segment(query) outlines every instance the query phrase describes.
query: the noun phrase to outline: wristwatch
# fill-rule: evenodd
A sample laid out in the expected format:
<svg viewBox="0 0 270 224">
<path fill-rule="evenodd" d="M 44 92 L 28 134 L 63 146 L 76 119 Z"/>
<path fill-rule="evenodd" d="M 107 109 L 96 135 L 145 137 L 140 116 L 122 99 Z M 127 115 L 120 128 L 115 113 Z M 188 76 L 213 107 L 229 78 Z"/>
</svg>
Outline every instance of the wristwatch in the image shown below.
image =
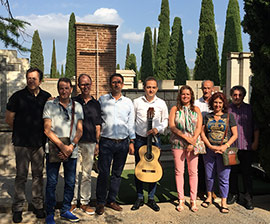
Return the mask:
<svg viewBox="0 0 270 224">
<path fill-rule="evenodd" d="M 134 139 L 130 139 L 130 143 L 133 143 L 134 145 L 135 141 Z"/>
<path fill-rule="evenodd" d="M 74 149 L 76 146 L 76 145 L 73 141 L 71 144 L 73 147 Z"/>
</svg>

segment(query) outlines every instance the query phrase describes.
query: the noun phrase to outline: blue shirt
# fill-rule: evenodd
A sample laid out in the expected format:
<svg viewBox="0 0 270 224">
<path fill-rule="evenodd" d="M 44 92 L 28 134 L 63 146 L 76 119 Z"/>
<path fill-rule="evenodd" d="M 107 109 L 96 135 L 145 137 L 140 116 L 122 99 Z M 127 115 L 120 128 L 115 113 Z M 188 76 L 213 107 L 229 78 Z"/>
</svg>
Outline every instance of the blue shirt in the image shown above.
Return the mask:
<svg viewBox="0 0 270 224">
<path fill-rule="evenodd" d="M 101 108 L 102 126 L 101 131 L 101 137 L 104 137 L 114 139 L 124 139 L 128 137 L 131 139 L 135 139 L 135 120 L 133 103 L 129 98 L 122 96 L 117 100 L 110 94 L 102 95 L 99 99 L 100 104 Z"/>
</svg>

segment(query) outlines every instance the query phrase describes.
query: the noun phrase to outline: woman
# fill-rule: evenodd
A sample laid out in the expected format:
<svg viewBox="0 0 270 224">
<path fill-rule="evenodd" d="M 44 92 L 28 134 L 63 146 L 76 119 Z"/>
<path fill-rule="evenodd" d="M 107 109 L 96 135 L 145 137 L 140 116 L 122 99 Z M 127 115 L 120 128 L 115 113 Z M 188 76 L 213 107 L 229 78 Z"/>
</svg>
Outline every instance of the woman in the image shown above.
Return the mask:
<svg viewBox="0 0 270 224">
<path fill-rule="evenodd" d="M 172 133 L 171 138 L 172 148 L 172 152 L 174 157 L 175 169 L 175 176 L 178 195 L 179 203 L 176 209 L 181 212 L 184 208 L 184 177 L 185 159 L 187 160 L 189 177 L 190 189 L 190 207 L 191 211 L 195 212 L 199 209 L 196 204 L 197 191 L 198 177 L 197 173 L 198 158 L 198 154 L 201 150 L 205 150 L 203 142 L 200 139 L 200 134 L 202 126 L 202 116 L 199 108 L 194 105 L 194 95 L 193 91 L 190 87 L 185 85 L 181 87 L 177 99 L 177 106 L 172 106 L 169 117 L 169 126 Z"/>
<path fill-rule="evenodd" d="M 220 212 L 224 213 L 228 213 L 229 211 L 226 201 L 228 195 L 229 185 L 230 166 L 224 166 L 223 161 L 222 155 L 225 150 L 237 139 L 237 128 L 235 120 L 233 116 L 229 113 L 229 121 L 227 135 L 224 137 L 224 132 L 225 132 L 227 124 L 228 114 L 228 104 L 225 95 L 222 93 L 218 92 L 213 94 L 209 101 L 209 107 L 213 112 L 205 115 L 203 122 L 202 131 L 201 135 L 204 142 L 207 148 L 207 153 L 203 157 L 205 166 L 206 182 L 207 194 L 207 198 L 201 205 L 206 208 L 212 203 L 212 198 L 211 194 L 214 190 L 214 180 L 217 172 L 218 177 L 221 200 Z M 221 144 L 223 137 L 224 139 L 222 145 Z"/>
</svg>

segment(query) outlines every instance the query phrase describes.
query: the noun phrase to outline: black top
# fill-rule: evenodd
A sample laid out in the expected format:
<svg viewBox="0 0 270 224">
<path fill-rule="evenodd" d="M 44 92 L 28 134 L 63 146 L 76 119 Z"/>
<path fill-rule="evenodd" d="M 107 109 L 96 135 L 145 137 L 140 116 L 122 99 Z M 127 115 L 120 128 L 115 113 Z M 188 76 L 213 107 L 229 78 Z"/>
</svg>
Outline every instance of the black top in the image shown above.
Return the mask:
<svg viewBox="0 0 270 224">
<path fill-rule="evenodd" d="M 44 106 L 47 100 L 51 95 L 47 92 L 41 89 L 38 95 L 36 96 L 33 94 L 25 87 L 25 88 L 16 92 L 10 97 L 6 107 L 6 109 L 12 112 L 15 112 L 15 116 L 13 126 L 12 143 L 13 141 L 14 146 L 31 147 L 42 147 L 45 143 L 46 137 L 44 133 L 44 122 L 42 118 Z"/>
<path fill-rule="evenodd" d="M 225 132 L 227 123 L 227 113 L 225 113 L 221 116 L 217 122 L 214 118 L 214 114 L 213 112 L 205 115 L 203 119 L 203 123 L 205 126 L 205 132 L 207 137 L 209 141 L 212 145 L 220 145 L 220 144 Z M 232 114 L 229 114 L 229 125 L 227 134 L 225 138 L 224 139 L 223 144 L 224 144 L 230 139 L 232 134 L 231 129 L 231 127 L 236 126 L 236 123 L 234 118 Z"/>
<path fill-rule="evenodd" d="M 86 104 L 80 93 L 80 95 L 77 96 L 72 98 L 74 100 L 78 102 L 82 105 L 83 109 L 84 116 L 83 125 L 83 134 L 80 140 L 80 142 L 96 142 L 96 125 L 101 125 L 101 109 L 100 104 L 97 100 L 92 97 Z"/>
</svg>

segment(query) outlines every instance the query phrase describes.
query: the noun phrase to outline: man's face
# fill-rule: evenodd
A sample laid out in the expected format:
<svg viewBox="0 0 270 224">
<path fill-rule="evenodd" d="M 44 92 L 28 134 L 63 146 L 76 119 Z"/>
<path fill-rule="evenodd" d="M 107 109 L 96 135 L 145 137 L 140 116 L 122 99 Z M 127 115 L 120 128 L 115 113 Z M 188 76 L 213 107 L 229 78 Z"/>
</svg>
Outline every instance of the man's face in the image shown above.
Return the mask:
<svg viewBox="0 0 270 224">
<path fill-rule="evenodd" d="M 90 95 L 91 87 L 92 83 L 90 79 L 88 79 L 90 78 L 86 76 L 82 76 L 80 79 L 79 87 L 83 95 Z"/>
<path fill-rule="evenodd" d="M 28 73 L 26 77 L 27 85 L 27 86 L 30 91 L 34 91 L 38 89 L 40 84 L 41 84 L 41 80 L 39 78 L 39 73 L 37 71 L 33 71 L 33 72 Z"/>
<path fill-rule="evenodd" d="M 234 91 L 231 97 L 232 99 L 232 103 L 236 105 L 236 106 L 240 105 L 243 101 L 244 97 L 242 92 L 239 90 L 234 90 Z"/>
<path fill-rule="evenodd" d="M 213 89 L 213 85 L 211 81 L 205 81 L 202 88 L 203 96 L 206 100 L 207 99 L 211 97 L 212 95 Z"/>
<path fill-rule="evenodd" d="M 147 81 L 145 86 L 144 88 L 146 96 L 146 98 L 153 98 L 156 94 L 158 90 L 158 88 L 157 84 L 155 80 L 151 80 Z"/>
<path fill-rule="evenodd" d="M 70 83 L 62 81 L 60 81 L 58 90 L 59 96 L 60 99 L 64 100 L 69 98 L 71 94 L 73 89 L 70 85 Z"/>
<path fill-rule="evenodd" d="M 115 75 L 112 79 L 110 84 L 111 88 L 113 94 L 117 94 L 121 93 L 121 91 L 124 85 L 122 80 L 121 77 L 116 76 Z"/>
</svg>

